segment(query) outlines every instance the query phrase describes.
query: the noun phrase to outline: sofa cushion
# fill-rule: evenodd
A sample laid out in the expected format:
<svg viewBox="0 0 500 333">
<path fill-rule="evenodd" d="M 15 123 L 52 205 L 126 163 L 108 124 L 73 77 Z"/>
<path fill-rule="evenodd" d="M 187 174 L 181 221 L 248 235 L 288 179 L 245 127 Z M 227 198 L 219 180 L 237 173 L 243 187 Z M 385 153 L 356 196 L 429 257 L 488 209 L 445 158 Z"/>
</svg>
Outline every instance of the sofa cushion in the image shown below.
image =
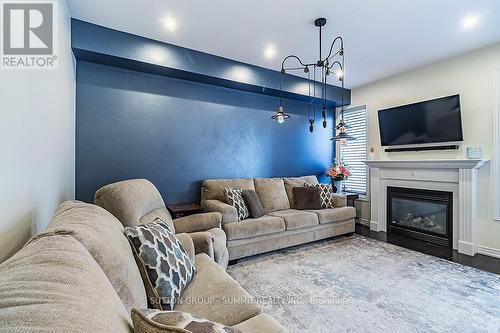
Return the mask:
<svg viewBox="0 0 500 333">
<path fill-rule="evenodd" d="M 286 230 L 293 230 L 311 226 L 318 225 L 319 223 L 317 215 L 311 212 L 307 211 L 302 211 L 290 209 L 288 210 L 278 211 L 269 213 L 268 215 L 279 217 L 284 219 L 286 226 Z"/>
<path fill-rule="evenodd" d="M 254 178 L 255 189 L 266 212 L 289 209 L 290 205 L 284 186 L 284 182 L 282 178 Z"/>
<path fill-rule="evenodd" d="M 317 210 L 313 210 L 309 211 L 318 215 L 319 221 L 320 224 L 324 224 L 338 222 L 348 220 L 356 217 L 356 209 L 353 207 L 340 207 L 342 208 L 337 208 Z"/>
<path fill-rule="evenodd" d="M 224 224 L 223 228 L 226 233 L 228 240 L 244 239 L 262 235 L 276 233 L 285 231 L 285 221 L 281 218 L 274 216 L 266 215 L 262 217 L 255 219 L 247 219 L 243 221 Z"/>
<path fill-rule="evenodd" d="M 254 301 L 251 295 L 247 292 L 231 277 L 218 265 L 205 254 L 198 254 L 196 258 L 197 273 L 181 297 L 174 310 L 179 311 L 188 312 L 215 322 L 221 323 L 225 325 L 234 325 L 253 317 L 261 312 L 260 306 Z"/>
<path fill-rule="evenodd" d="M 161 219 L 148 224 L 125 228 L 125 233 L 133 247 L 136 260 L 139 267 L 150 303 L 153 307 L 163 310 L 172 310 L 178 299 L 192 279 L 196 272 L 194 265 L 188 255 L 183 248 L 180 242 L 166 224 Z"/>
<path fill-rule="evenodd" d="M 227 203 L 235 207 L 238 215 L 238 221 L 241 221 L 249 217 L 249 212 L 245 202 L 242 195 L 243 189 L 239 188 L 223 188 L 224 192 Z"/>
<path fill-rule="evenodd" d="M 262 313 L 258 315 L 243 322 L 233 326 L 233 328 L 236 328 L 246 333 L 263 333 L 261 332 L 270 333 L 287 333 L 288 331 L 277 322 L 274 318 L 269 315 L 265 313 Z"/>
<path fill-rule="evenodd" d="M 78 332 L 103 332 L 126 333 L 133 331 L 130 315 L 106 275 L 81 243 L 70 235 L 62 235 L 55 232 L 49 232 L 34 238 L 21 250 L 0 265 L 0 331 L 13 333 L 32 332 L 53 332 L 57 333 Z"/>
<path fill-rule="evenodd" d="M 201 194 L 201 202 L 208 200 L 213 200 L 213 199 L 225 202 L 224 188 L 241 188 L 244 190 L 255 190 L 253 179 L 247 178 L 245 179 L 210 179 L 202 181 Z"/>
<path fill-rule="evenodd" d="M 140 273 L 134 259 L 133 253 L 127 238 L 124 234 L 124 227 L 115 217 L 101 207 L 81 202 L 69 201 L 63 203 L 58 207 L 53 220 L 45 230 L 52 232 L 69 234 L 80 242 L 92 256 L 107 276 L 129 312 L 132 307 L 143 307 L 147 305 L 146 294 Z"/>
<path fill-rule="evenodd" d="M 293 190 L 294 202 L 294 206 L 297 210 L 316 209 L 321 209 L 321 192 L 320 188 L 316 187 L 294 187 Z"/>
<path fill-rule="evenodd" d="M 283 178 L 284 182 L 285 189 L 289 200 L 290 206 L 292 208 L 294 208 L 294 204 L 293 189 L 295 187 L 304 187 L 305 182 L 306 183 L 310 183 L 314 184 L 318 183 L 318 179 L 315 175 L 311 175 L 309 176 L 297 177 L 293 177 Z"/>
<path fill-rule="evenodd" d="M 134 326 L 134 333 L 148 333 L 171 332 L 208 333 L 243 333 L 238 329 L 229 327 L 194 315 L 186 312 L 176 311 L 165 311 L 150 309 L 133 309 L 131 314 Z"/>
<path fill-rule="evenodd" d="M 334 194 L 333 192 L 333 188 L 331 184 L 317 184 L 305 183 L 306 188 L 307 187 L 318 187 L 321 191 L 320 195 L 321 199 L 321 208 L 325 209 L 326 208 L 334 208 L 333 203 Z"/>
<path fill-rule="evenodd" d="M 265 211 L 256 192 L 257 191 L 251 190 L 244 190 L 242 193 L 243 199 L 244 199 L 250 214 L 250 217 L 254 218 L 258 218 L 263 216 L 265 215 Z"/>
</svg>

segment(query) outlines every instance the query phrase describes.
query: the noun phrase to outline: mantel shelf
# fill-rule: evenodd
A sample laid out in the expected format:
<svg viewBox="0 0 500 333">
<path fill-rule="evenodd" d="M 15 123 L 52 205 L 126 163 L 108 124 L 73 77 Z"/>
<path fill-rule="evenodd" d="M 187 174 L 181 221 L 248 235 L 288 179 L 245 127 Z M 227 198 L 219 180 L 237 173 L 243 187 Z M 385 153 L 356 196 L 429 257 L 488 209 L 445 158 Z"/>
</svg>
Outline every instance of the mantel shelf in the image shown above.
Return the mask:
<svg viewBox="0 0 500 333">
<path fill-rule="evenodd" d="M 422 159 L 420 160 L 368 160 L 363 162 L 370 167 L 379 168 L 422 168 L 445 169 L 478 169 L 487 164 L 491 160 L 483 159 L 432 159 L 426 160 Z"/>
</svg>

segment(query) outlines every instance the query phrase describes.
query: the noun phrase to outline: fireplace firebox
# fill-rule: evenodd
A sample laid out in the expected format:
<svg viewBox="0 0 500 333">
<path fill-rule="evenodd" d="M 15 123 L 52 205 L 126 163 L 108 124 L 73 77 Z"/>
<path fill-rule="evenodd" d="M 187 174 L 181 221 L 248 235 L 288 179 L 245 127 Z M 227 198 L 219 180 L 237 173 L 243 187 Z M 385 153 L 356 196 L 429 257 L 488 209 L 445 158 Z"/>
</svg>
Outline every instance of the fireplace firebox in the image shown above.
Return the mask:
<svg viewBox="0 0 500 333">
<path fill-rule="evenodd" d="M 388 233 L 397 233 L 409 237 L 451 248 L 452 244 L 452 235 L 453 193 L 441 191 L 395 187 L 387 187 L 387 205 Z"/>
</svg>

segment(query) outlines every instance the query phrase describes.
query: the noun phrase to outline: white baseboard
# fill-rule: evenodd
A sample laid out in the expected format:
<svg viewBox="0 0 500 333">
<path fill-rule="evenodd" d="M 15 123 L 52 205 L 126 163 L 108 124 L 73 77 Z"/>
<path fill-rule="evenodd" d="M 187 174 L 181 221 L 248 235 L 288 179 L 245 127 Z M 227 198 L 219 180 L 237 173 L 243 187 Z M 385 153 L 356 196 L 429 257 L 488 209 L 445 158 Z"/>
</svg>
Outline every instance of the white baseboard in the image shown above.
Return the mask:
<svg viewBox="0 0 500 333">
<path fill-rule="evenodd" d="M 375 221 L 370 221 L 370 230 L 378 232 L 379 230 L 379 223 Z"/>
<path fill-rule="evenodd" d="M 484 246 L 480 245 L 477 245 L 477 247 L 476 252 L 479 254 L 485 255 L 496 258 L 500 258 L 500 249 L 497 249 Z"/>
<path fill-rule="evenodd" d="M 474 256 L 476 253 L 476 248 L 473 243 L 462 241 L 459 240 L 458 243 L 458 252 L 469 256 Z"/>
<path fill-rule="evenodd" d="M 370 220 L 360 218 L 359 220 L 358 218 L 358 223 L 366 226 L 370 227 Z"/>
</svg>

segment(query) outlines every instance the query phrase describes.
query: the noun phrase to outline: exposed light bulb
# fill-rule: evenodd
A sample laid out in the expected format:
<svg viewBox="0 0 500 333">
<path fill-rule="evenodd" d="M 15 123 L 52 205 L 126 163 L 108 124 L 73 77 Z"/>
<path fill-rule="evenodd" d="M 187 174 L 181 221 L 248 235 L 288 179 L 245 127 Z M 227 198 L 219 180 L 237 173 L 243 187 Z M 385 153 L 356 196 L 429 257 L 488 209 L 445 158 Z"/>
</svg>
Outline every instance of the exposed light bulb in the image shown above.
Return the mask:
<svg viewBox="0 0 500 333">
<path fill-rule="evenodd" d="M 336 74 L 336 76 L 340 79 L 342 79 L 344 75 L 344 71 L 343 73 L 342 69 L 338 69 L 335 74 Z"/>
<path fill-rule="evenodd" d="M 346 146 L 347 144 L 347 140 L 346 139 L 342 139 L 339 141 L 341 145 Z"/>
<path fill-rule="evenodd" d="M 284 123 L 285 120 L 283 114 L 279 114 L 277 117 L 278 124 L 279 123 L 281 124 Z"/>
</svg>

